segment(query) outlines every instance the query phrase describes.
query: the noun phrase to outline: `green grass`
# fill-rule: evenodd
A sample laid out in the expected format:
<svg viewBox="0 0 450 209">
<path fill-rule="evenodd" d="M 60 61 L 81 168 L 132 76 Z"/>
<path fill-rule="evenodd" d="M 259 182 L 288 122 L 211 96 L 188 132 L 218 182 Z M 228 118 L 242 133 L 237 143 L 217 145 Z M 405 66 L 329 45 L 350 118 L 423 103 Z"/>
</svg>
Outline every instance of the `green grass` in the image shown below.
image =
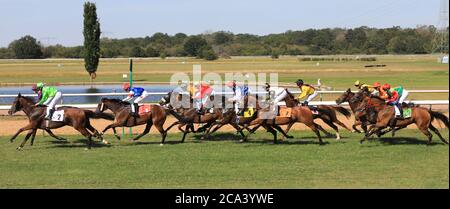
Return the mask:
<svg viewBox="0 0 450 209">
<path fill-rule="evenodd" d="M 230 133 L 220 133 L 212 140 L 200 142 L 193 134 L 184 144 L 179 144 L 180 134 L 169 134 L 167 145 L 159 146 L 159 135 L 152 135 L 142 138 L 141 142 L 133 143 L 123 139 L 120 143 L 111 137 L 112 145 L 99 145 L 88 151 L 84 150 L 85 144 L 81 136 L 69 136 L 70 143 L 57 142 L 47 137 L 39 136 L 32 147 L 27 145 L 23 151 L 16 151 L 19 141 L 10 144 L 7 137 L 0 137 L 0 188 L 445 188 L 449 189 L 449 147 L 440 142 L 436 136 L 431 146 L 425 145 L 427 139 L 417 130 L 402 130 L 394 140 L 389 137 L 359 145 L 361 135 L 344 132 L 342 141 L 337 142 L 333 139 L 325 139 L 329 143 L 323 146 L 317 145 L 317 140 L 310 131 L 292 131 L 295 138 L 278 145 L 271 144 L 271 137 L 268 133 L 260 132 L 251 136 L 250 142 L 242 144 L 236 141 L 236 136 Z M 445 136 L 448 140 L 448 130 L 442 130 Z"/>
</svg>

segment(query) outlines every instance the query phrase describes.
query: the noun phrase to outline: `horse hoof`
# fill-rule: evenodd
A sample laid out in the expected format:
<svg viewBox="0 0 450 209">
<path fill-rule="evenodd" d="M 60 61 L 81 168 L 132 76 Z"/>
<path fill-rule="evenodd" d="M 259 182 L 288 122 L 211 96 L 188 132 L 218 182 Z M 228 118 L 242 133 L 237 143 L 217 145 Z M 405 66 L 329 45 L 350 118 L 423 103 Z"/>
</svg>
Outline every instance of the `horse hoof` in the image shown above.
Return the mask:
<svg viewBox="0 0 450 209">
<path fill-rule="evenodd" d="M 101 141 L 106 145 L 110 144 L 111 143 L 105 140 Z"/>
<path fill-rule="evenodd" d="M 90 148 L 84 148 L 85 152 L 86 151 L 90 150 Z"/>
<path fill-rule="evenodd" d="M 17 147 L 16 150 L 18 151 L 22 151 L 22 147 Z"/>
<path fill-rule="evenodd" d="M 292 139 L 295 137 L 288 135 L 287 138 Z"/>
<path fill-rule="evenodd" d="M 164 146 L 164 144 L 162 143 L 160 143 L 159 146 Z"/>
</svg>

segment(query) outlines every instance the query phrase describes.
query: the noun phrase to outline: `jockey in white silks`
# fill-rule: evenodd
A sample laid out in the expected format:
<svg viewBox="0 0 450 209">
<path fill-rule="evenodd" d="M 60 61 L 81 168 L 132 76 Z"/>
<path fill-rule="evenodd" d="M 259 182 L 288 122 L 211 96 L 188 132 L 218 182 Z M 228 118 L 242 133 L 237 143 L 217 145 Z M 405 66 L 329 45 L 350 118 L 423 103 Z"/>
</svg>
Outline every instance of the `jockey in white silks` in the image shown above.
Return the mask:
<svg viewBox="0 0 450 209">
<path fill-rule="evenodd" d="M 278 103 L 283 100 L 284 100 L 287 95 L 287 92 L 285 88 L 279 87 L 271 87 L 270 84 L 266 83 L 265 85 L 265 89 L 268 93 L 269 94 L 269 98 L 273 101 L 273 106 L 272 111 L 276 113 L 278 112 Z"/>
</svg>

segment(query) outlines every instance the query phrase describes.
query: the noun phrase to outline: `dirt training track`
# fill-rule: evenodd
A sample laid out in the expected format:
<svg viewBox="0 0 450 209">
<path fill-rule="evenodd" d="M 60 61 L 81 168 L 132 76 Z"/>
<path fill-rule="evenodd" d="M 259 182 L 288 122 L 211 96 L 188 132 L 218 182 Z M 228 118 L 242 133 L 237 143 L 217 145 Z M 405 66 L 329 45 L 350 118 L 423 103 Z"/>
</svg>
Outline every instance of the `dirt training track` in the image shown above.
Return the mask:
<svg viewBox="0 0 450 209">
<path fill-rule="evenodd" d="M 17 113 L 13 116 L 7 116 L 7 110 L 0 110 L 0 136 L 10 136 L 15 134 L 17 130 L 24 126 L 28 123 L 28 119 L 24 116 L 23 112 Z M 75 135 L 80 134 L 76 130 L 68 126 L 53 130 L 56 135 Z M 107 125 L 111 124 L 111 121 L 100 119 L 92 119 L 91 122 L 92 124 L 97 130 L 102 131 Z M 349 127 L 353 124 L 354 119 L 352 115 L 349 120 L 338 113 L 338 119 Z M 445 113 L 445 115 L 449 116 L 448 107 L 447 105 L 435 105 L 432 109 Z M 309 131 L 309 128 L 302 124 L 296 123 L 291 130 L 304 130 Z M 169 116 L 164 124 L 164 128 L 166 128 L 176 121 L 175 117 Z M 219 128 L 219 132 L 235 132 L 234 128 L 228 125 L 220 129 Z M 143 125 L 141 126 L 133 127 L 133 133 L 143 133 L 145 126 Z M 327 130 L 331 129 L 328 125 L 324 124 L 320 119 L 315 119 L 316 122 Z M 432 122 L 436 127 L 441 128 L 446 127 L 441 123 L 437 121 Z M 171 133 L 177 133 L 180 131 L 175 127 L 168 132 Z M 151 133 L 158 134 L 159 132 L 153 127 L 150 132 Z M 416 128 L 415 124 L 407 127 L 410 128 Z M 340 131 L 345 130 L 344 128 L 340 127 L 339 128 Z M 121 127 L 117 130 L 121 133 Z M 112 134 L 112 130 L 110 133 L 108 130 L 107 134 Z M 128 128 L 126 128 L 126 133 L 128 133 Z M 335 133 L 332 130 L 331 133 Z"/>
</svg>

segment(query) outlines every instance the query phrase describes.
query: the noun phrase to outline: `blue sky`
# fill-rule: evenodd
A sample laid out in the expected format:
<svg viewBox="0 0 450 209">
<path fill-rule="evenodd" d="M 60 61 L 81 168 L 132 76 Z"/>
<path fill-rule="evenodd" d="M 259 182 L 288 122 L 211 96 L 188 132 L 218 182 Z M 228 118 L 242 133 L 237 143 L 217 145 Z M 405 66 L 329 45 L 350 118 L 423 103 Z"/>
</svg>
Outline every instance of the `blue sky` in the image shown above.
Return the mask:
<svg viewBox="0 0 450 209">
<path fill-rule="evenodd" d="M 260 35 L 285 32 L 287 30 L 301 30 L 311 28 L 344 27 L 349 28 L 358 27 L 363 25 L 373 27 L 389 27 L 393 26 L 412 27 L 419 25 L 438 24 L 439 0 L 293 0 L 228 0 L 224 1 L 198 0 L 96 0 L 98 15 L 100 19 L 103 36 L 118 38 L 151 36 L 154 32 L 196 34 L 212 31 L 226 30 L 235 33 L 251 33 Z M 82 45 L 83 0 L 0 0 L 0 47 L 7 46 L 11 41 L 28 34 L 33 36 L 45 44 L 54 44 L 58 43 L 69 46 Z"/>
</svg>

